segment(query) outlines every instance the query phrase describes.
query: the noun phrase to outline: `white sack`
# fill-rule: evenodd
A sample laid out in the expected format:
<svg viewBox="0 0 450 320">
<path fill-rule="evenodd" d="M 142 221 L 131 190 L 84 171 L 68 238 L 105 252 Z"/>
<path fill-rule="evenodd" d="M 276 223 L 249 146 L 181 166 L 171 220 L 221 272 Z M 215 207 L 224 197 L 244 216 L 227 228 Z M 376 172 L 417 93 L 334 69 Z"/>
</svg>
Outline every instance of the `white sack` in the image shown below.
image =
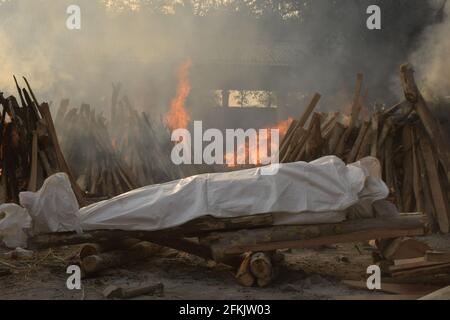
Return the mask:
<svg viewBox="0 0 450 320">
<path fill-rule="evenodd" d="M 303 162 L 276 164 L 280 170 L 274 175 L 261 175 L 261 167 L 225 173 L 203 174 L 158 185 L 147 186 L 81 209 L 81 223 L 83 230 L 106 229 L 134 230 L 153 231 L 178 226 L 202 216 L 209 215 L 219 218 L 226 218 L 274 212 L 295 213 L 296 215 L 307 212 L 310 216 L 316 213 L 323 213 L 319 220 L 321 221 L 332 212 L 336 214 L 328 217 L 333 221 L 342 221 L 343 211 L 356 204 L 363 198 L 370 202 L 387 197 L 388 189 L 379 177 L 370 175 L 370 170 L 363 164 L 345 165 L 343 161 L 334 156 L 328 156 L 309 163 Z M 293 221 L 291 216 L 285 216 L 286 221 Z M 279 225 L 283 223 L 283 219 L 276 219 Z M 377 160 L 372 157 L 370 164 Z"/>
<path fill-rule="evenodd" d="M 23 208 L 15 204 L 4 204 L 0 206 L 0 242 L 7 247 L 11 248 L 22 247 L 26 247 L 27 243 L 27 235 L 24 230 L 31 228 L 31 219 L 26 209 Z"/>
<path fill-rule="evenodd" d="M 79 216 L 79 206 L 75 195 L 71 187 L 70 181 L 68 177 L 65 173 L 58 173 L 51 176 L 45 180 L 40 190 L 36 192 L 21 192 L 19 195 L 21 205 L 27 209 L 33 221 L 33 232 L 37 234 L 44 233 L 71 231 L 81 231 Z"/>
</svg>

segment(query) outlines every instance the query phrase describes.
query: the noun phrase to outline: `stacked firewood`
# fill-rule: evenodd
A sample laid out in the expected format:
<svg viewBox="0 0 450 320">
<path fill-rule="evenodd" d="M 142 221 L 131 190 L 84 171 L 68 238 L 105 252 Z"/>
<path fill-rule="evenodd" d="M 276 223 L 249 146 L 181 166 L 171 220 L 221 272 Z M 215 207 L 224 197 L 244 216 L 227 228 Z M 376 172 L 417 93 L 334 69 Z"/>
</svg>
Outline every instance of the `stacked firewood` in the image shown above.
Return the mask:
<svg viewBox="0 0 450 320">
<path fill-rule="evenodd" d="M 23 78 L 28 88 L 21 88 L 14 77 L 21 103 L 13 95 L 5 99 L 0 92 L 0 104 L 2 108 L 0 127 L 0 163 L 1 171 L 0 194 L 0 203 L 9 202 L 19 203 L 19 193 L 23 191 L 36 191 L 40 188 L 47 177 L 57 172 L 64 172 L 68 174 L 75 194 L 80 205 L 84 204 L 83 194 L 77 185 L 67 164 L 60 147 L 48 103 L 39 104 L 27 80 Z"/>
<path fill-rule="evenodd" d="M 102 198 L 109 198 L 126 192 L 138 187 L 135 177 L 121 158 L 120 158 L 108 131 L 106 119 L 87 104 L 83 104 L 80 108 L 71 108 L 69 111 L 69 101 L 64 99 L 61 103 L 56 116 L 57 126 L 61 139 L 65 156 L 73 171 L 78 185 L 85 193 L 89 200 L 98 200 Z"/>
<path fill-rule="evenodd" d="M 412 68 L 408 65 L 402 65 L 400 75 L 406 100 L 386 110 L 377 111 L 361 120 L 362 101 L 361 103 L 362 75 L 358 74 L 356 88 L 350 115 L 336 113 L 313 113 L 321 95 L 316 94 L 299 119 L 293 121 L 280 147 L 280 162 L 309 161 L 327 155 L 337 155 L 349 164 L 367 156 L 377 157 L 380 161 L 383 178 L 390 190 L 390 197 L 401 212 L 425 212 L 428 217 L 432 230 L 448 233 L 450 228 L 450 219 L 449 188 L 450 174 L 449 147 L 442 129 L 425 102 L 415 83 Z M 311 117 L 307 128 L 304 126 Z"/>
<path fill-rule="evenodd" d="M 170 139 L 170 133 L 164 125 L 164 121 L 155 121 L 145 112 L 140 112 L 134 108 L 127 95 L 120 96 L 120 85 L 113 85 L 113 89 L 111 109 L 111 120 L 110 125 L 112 134 L 117 147 L 118 152 L 130 168 L 133 174 L 137 179 L 139 185 L 143 186 L 157 183 L 161 183 L 181 178 L 183 175 L 179 167 L 174 165 L 170 159 L 170 155 L 172 146 Z"/>
<path fill-rule="evenodd" d="M 428 244 L 409 237 L 394 238 L 396 239 L 378 240 L 377 243 L 378 253 L 374 254 L 383 272 L 393 278 L 410 278 L 415 279 L 418 277 L 424 277 L 439 274 L 448 274 L 450 270 L 450 252 L 447 250 L 432 250 Z"/>
</svg>

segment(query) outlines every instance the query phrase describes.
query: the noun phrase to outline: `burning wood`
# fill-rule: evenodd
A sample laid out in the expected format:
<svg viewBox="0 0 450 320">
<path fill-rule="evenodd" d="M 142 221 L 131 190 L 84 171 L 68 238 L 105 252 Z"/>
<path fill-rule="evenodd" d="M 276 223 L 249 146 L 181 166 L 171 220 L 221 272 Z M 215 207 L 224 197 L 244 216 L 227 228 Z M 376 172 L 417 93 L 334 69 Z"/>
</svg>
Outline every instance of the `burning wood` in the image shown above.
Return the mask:
<svg viewBox="0 0 450 320">
<path fill-rule="evenodd" d="M 177 74 L 179 83 L 178 84 L 176 97 L 172 100 L 170 110 L 166 117 L 167 127 L 172 131 L 181 128 L 186 129 L 190 120 L 190 117 L 185 107 L 185 102 L 189 95 L 191 88 L 189 81 L 189 69 L 191 68 L 192 62 L 189 58 L 181 65 L 179 69 Z"/>
</svg>

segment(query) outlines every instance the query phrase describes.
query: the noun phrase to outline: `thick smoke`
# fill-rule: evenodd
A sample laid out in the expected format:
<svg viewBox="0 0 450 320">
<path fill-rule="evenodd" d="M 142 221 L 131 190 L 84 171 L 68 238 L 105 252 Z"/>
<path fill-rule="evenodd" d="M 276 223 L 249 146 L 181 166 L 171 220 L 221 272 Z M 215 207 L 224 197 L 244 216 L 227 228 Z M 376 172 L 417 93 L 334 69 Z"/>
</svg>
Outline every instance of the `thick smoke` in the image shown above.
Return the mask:
<svg viewBox="0 0 450 320">
<path fill-rule="evenodd" d="M 419 40 L 420 48 L 411 55 L 411 60 L 415 67 L 420 84 L 424 89 L 424 94 L 429 98 L 435 98 L 450 97 L 450 7 L 450 3 L 448 3 L 442 12 L 438 10 L 437 20 L 437 24 L 431 26 L 427 28 Z"/>
<path fill-rule="evenodd" d="M 430 4 L 441 1 L 333 0 L 293 1 L 301 10 L 279 15 L 246 13 L 243 6 L 239 12 L 218 7 L 197 16 L 193 15 L 184 7 L 163 6 L 168 16 L 137 5 L 149 1 L 93 0 L 4 0 L 0 5 L 0 63 L 2 67 L 0 77 L 0 90 L 11 94 L 15 91 L 11 75 L 27 75 L 41 99 L 56 102 L 69 97 L 75 105 L 85 101 L 99 108 L 108 105 L 112 82 L 121 82 L 138 108 L 169 108 L 171 98 L 175 95 L 177 82 L 173 70 L 188 57 L 192 58 L 195 68 L 198 61 L 207 65 L 193 89 L 210 85 L 210 79 L 229 76 L 207 66 L 208 61 L 219 60 L 238 61 L 238 66 L 230 66 L 231 70 L 239 70 L 239 63 L 246 59 L 267 62 L 267 57 L 273 57 L 275 63 L 286 58 L 297 65 L 295 71 L 254 76 L 247 74 L 249 87 L 266 86 L 293 88 L 306 96 L 316 91 L 333 98 L 352 94 L 356 72 L 364 73 L 370 102 L 398 99 L 390 89 L 390 79 L 397 73 L 398 65 L 411 56 L 424 81 L 438 92 L 448 91 L 449 21 L 428 28 L 417 43 L 417 40 L 426 26 L 431 24 L 437 7 Z M 366 27 L 366 7 L 372 3 L 382 7 L 383 31 L 369 31 Z M 66 8 L 72 4 L 79 4 L 82 10 L 82 28 L 79 32 L 66 29 Z M 116 5 L 122 3 L 132 4 L 131 8 L 107 8 L 106 3 Z M 341 109 L 340 101 L 330 100 L 328 109 Z M 247 1 L 258 5 L 277 1 Z M 196 10 L 202 10 L 201 1 L 194 1 Z M 246 3 L 246 1 L 217 1 L 221 3 Z M 164 5 L 171 1 L 153 1 Z M 233 78 L 221 82 L 233 83 Z"/>
</svg>

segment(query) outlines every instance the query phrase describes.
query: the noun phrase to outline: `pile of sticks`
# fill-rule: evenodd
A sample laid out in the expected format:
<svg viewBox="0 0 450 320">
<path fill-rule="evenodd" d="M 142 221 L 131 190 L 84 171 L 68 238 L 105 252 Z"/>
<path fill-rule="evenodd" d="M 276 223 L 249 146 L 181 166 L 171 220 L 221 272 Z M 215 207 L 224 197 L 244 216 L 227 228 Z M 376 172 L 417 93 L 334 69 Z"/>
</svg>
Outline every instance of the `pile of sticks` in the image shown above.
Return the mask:
<svg viewBox="0 0 450 320">
<path fill-rule="evenodd" d="M 97 114 L 93 108 L 86 104 L 82 104 L 80 108 L 69 108 L 69 100 L 62 100 L 56 116 L 56 123 L 58 131 L 60 135 L 64 154 L 73 171 L 77 183 L 84 192 L 89 200 L 98 200 L 104 198 L 109 198 L 129 191 L 138 187 L 138 183 L 134 175 L 119 155 L 113 141 L 110 136 L 107 126 L 106 120 L 101 114 Z"/>
<path fill-rule="evenodd" d="M 166 182 L 178 179 L 183 176 L 179 166 L 175 166 L 170 159 L 171 148 L 170 133 L 164 126 L 164 121 L 152 121 L 152 118 L 145 112 L 140 112 L 133 107 L 127 95 L 120 96 L 121 85 L 113 85 L 113 90 L 111 108 L 111 117 L 110 126 L 112 135 L 118 150 L 118 155 L 127 163 L 140 186 Z"/>
<path fill-rule="evenodd" d="M 5 97 L 0 92 L 0 104 L 2 108 L 0 127 L 0 164 L 1 170 L 0 193 L 0 203 L 11 202 L 19 203 L 19 193 L 23 191 L 36 191 L 40 188 L 47 177 L 57 172 L 65 172 L 69 177 L 74 192 L 80 205 L 84 205 L 84 199 L 83 195 L 74 178 L 61 151 L 48 103 L 39 104 L 26 78 L 24 78 L 27 88 L 20 88 L 15 76 L 14 78 L 20 99 L 20 104 L 14 96 Z"/>
<path fill-rule="evenodd" d="M 450 206 L 449 202 L 450 162 L 449 143 L 439 123 L 430 110 L 415 83 L 411 65 L 405 64 L 400 67 L 400 76 L 405 96 L 404 101 L 386 110 L 376 111 L 364 120 L 360 117 L 362 108 L 361 93 L 363 77 L 359 73 L 350 116 L 336 112 L 332 113 L 312 113 L 321 98 L 319 94 L 315 95 L 299 119 L 294 120 L 280 146 L 280 162 L 310 161 L 326 155 L 336 155 L 349 164 L 367 156 L 373 156 L 380 160 L 383 178 L 390 190 L 390 198 L 397 206 L 401 212 L 425 212 L 429 219 L 432 231 L 450 232 Z M 310 117 L 309 126 L 305 127 Z"/>
</svg>

